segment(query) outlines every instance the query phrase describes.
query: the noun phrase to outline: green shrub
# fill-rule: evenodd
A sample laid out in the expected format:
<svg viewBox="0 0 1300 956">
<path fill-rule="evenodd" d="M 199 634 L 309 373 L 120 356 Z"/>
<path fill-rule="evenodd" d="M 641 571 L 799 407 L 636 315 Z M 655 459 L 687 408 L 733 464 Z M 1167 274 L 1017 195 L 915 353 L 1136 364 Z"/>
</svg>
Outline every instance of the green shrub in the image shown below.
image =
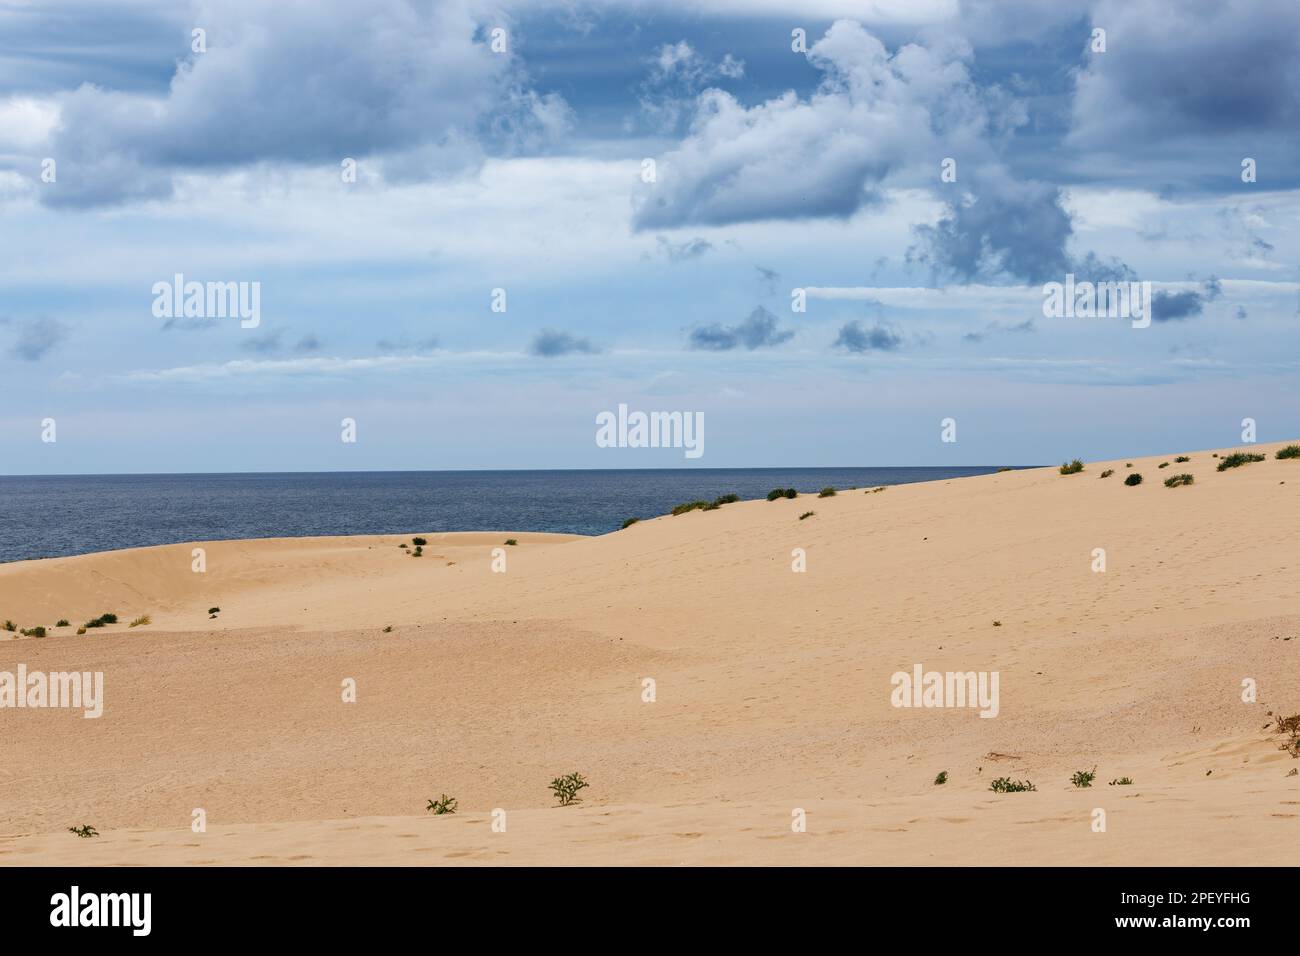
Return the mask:
<svg viewBox="0 0 1300 956">
<path fill-rule="evenodd" d="M 1126 463 L 1126 468 L 1132 468 L 1134 464 L 1130 463 Z"/>
<path fill-rule="evenodd" d="M 1176 463 L 1185 463 L 1191 460 L 1189 456 L 1178 456 L 1174 459 Z"/>
<path fill-rule="evenodd" d="M 587 788 L 589 784 L 580 773 L 574 772 L 554 779 L 549 786 L 558 800 L 560 806 L 567 806 L 581 799 L 577 795 L 581 789 Z"/>
<path fill-rule="evenodd" d="M 17 629 L 17 625 L 11 620 L 6 619 L 0 627 L 9 632 L 15 632 Z"/>
<path fill-rule="evenodd" d="M 1075 458 L 1072 462 L 1064 463 L 1060 466 L 1059 471 L 1060 475 L 1068 475 L 1078 473 L 1084 470 L 1084 465 L 1082 461 Z"/>
<path fill-rule="evenodd" d="M 1109 785 L 1114 786 L 1118 785 L 1125 786 L 1132 785 L 1133 783 L 1132 779 L 1126 776 L 1110 781 Z"/>
<path fill-rule="evenodd" d="M 1036 787 L 1029 781 L 1014 781 L 1007 777 L 996 778 L 991 784 L 990 790 L 994 792 L 1003 793 L 1025 792 L 1036 791 Z"/>
<path fill-rule="evenodd" d="M 715 500 L 714 504 L 719 506 L 725 504 L 737 502 L 741 500 L 739 495 L 734 493 L 730 493 L 720 497 Z"/>
<path fill-rule="evenodd" d="M 784 497 L 787 499 L 793 499 L 797 498 L 798 494 L 797 490 L 793 488 L 788 488 L 785 490 Z"/>
<path fill-rule="evenodd" d="M 1089 771 L 1076 771 L 1070 779 L 1073 784 L 1076 788 L 1089 788 L 1096 776 L 1096 767 Z"/>
<path fill-rule="evenodd" d="M 886 490 L 887 486 L 878 486 L 867 491 L 868 494 L 874 493 L 878 493 L 882 492 Z"/>
<path fill-rule="evenodd" d="M 393 629 L 391 625 L 383 627 L 382 632 L 385 633 L 391 633 Z"/>
<path fill-rule="evenodd" d="M 675 516 L 687 513 L 691 511 L 703 509 L 711 503 L 701 500 L 697 500 L 691 502 L 680 504 L 672 508 L 671 515 Z"/>
<path fill-rule="evenodd" d="M 427 810 L 437 815 L 450 814 L 454 814 L 457 809 L 457 802 L 456 798 L 442 794 L 439 800 L 428 799 Z"/>
<path fill-rule="evenodd" d="M 834 496 L 837 494 L 836 489 L 832 487 L 824 487 L 819 493 L 818 498 L 824 498 Z"/>
<path fill-rule="evenodd" d="M 56 623 L 55 627 L 65 627 L 69 626 L 69 620 L 61 618 Z"/>
<path fill-rule="evenodd" d="M 1221 472 L 1231 468 L 1239 467 L 1248 463 L 1259 462 L 1265 460 L 1264 454 L 1246 453 L 1234 453 L 1221 459 L 1217 470 Z"/>
<path fill-rule="evenodd" d="M 40 638 L 44 638 L 47 634 L 45 626 L 33 626 L 35 627 L 20 630 L 20 633 L 25 636 Z"/>
<path fill-rule="evenodd" d="M 1010 466 L 1004 466 L 997 469 L 997 473 L 1009 472 L 1013 470 Z"/>
<path fill-rule="evenodd" d="M 938 774 L 934 780 L 934 785 L 942 785 L 946 783 L 948 779 L 948 771 L 943 771 Z"/>
<path fill-rule="evenodd" d="M 220 612 L 221 609 L 218 607 L 210 607 L 207 613 L 210 615 L 214 615 Z"/>
<path fill-rule="evenodd" d="M 1194 476 L 1190 474 L 1179 474 L 1166 479 L 1164 483 L 1166 487 L 1177 487 L 1181 485 L 1190 485 L 1194 483 Z"/>
<path fill-rule="evenodd" d="M 130 622 L 128 626 L 132 628 L 151 624 L 151 617 L 147 614 L 136 618 Z"/>
<path fill-rule="evenodd" d="M 404 542 L 401 543 L 397 546 L 401 549 L 408 549 L 408 545 Z"/>
<path fill-rule="evenodd" d="M 510 538 L 512 539 L 506 539 L 505 545 L 510 546 L 517 546 L 518 543 L 516 539 Z"/>
<path fill-rule="evenodd" d="M 83 628 L 99 628 L 103 626 L 103 622 L 98 618 L 89 620 L 83 624 Z"/>
<path fill-rule="evenodd" d="M 99 835 L 97 831 L 93 826 L 87 825 L 66 828 L 72 833 L 81 838 L 87 838 L 96 837 Z"/>
<path fill-rule="evenodd" d="M 114 624 L 118 623 L 118 616 L 114 613 L 104 613 L 100 615 L 99 620 L 104 624 Z"/>
<path fill-rule="evenodd" d="M 1124 483 L 1127 486 L 1136 486 L 1142 483 L 1143 479 L 1141 474 L 1135 472 L 1127 476 Z"/>
<path fill-rule="evenodd" d="M 766 500 L 771 502 L 785 497 L 785 489 L 777 488 L 770 491 L 767 495 Z"/>
<path fill-rule="evenodd" d="M 807 518 L 815 515 L 815 511 L 807 511 L 799 516 L 800 521 L 807 519 Z"/>
<path fill-rule="evenodd" d="M 632 517 L 625 520 L 622 524 L 620 530 L 624 530 L 634 524 L 637 523 L 640 519 L 636 517 Z"/>
<path fill-rule="evenodd" d="M 1114 469 L 1108 469 L 1101 472 L 1100 478 L 1107 478 L 1114 474 Z"/>
<path fill-rule="evenodd" d="M 422 547 L 428 543 L 426 538 L 421 537 L 412 537 L 412 544 Z"/>
<path fill-rule="evenodd" d="M 1280 449 L 1276 452 L 1275 459 L 1293 459 L 1300 458 L 1300 445 L 1292 444 Z"/>
<path fill-rule="evenodd" d="M 1168 467 L 1170 463 L 1166 461 L 1166 462 L 1161 463 L 1158 467 L 1158 469 L 1163 469 Z"/>
</svg>

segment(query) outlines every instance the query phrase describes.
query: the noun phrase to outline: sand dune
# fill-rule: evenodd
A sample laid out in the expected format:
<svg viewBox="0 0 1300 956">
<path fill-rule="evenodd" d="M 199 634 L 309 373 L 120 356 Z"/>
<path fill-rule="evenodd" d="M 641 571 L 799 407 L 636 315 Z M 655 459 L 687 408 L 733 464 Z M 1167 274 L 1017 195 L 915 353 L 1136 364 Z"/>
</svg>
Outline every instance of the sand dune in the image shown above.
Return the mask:
<svg viewBox="0 0 1300 956">
<path fill-rule="evenodd" d="M 1041 469 L 776 502 L 754 501 L 645 522 L 600 538 L 504 532 L 431 535 L 419 560 L 405 555 L 394 536 L 197 543 L 0 565 L 0 616 L 26 626 L 72 621 L 45 639 L 0 640 L 0 669 L 103 671 L 104 716 L 54 709 L 0 709 L 8 758 L 0 768 L 0 863 L 360 863 L 1295 864 L 1300 832 L 1300 762 L 1281 751 L 1267 712 L 1300 712 L 1300 460 L 1279 461 L 1261 444 L 1268 460 L 1219 473 L 1211 451 L 1091 464 L 1077 476 Z M 999 714 L 987 720 L 970 708 L 893 707 L 891 674 L 924 670 L 999 673 Z M 592 781 L 580 806 L 555 808 L 546 782 L 573 769 Z M 153 618 L 147 627 L 108 626 L 75 637 L 75 624 L 104 611 Z M 460 799 L 456 816 L 427 816 L 424 801 L 445 792 Z M 1033 780 L 1036 792 L 995 794 L 988 784 L 998 776 Z M 1096 766 L 1094 786 L 1076 790 L 1069 775 Z M 91 823 L 102 836 L 77 840 L 65 828 Z M 1193 473 L 1192 487 L 1164 488 L 1166 476 Z M 207 833 L 190 832 L 193 808 L 207 812 Z M 206 572 L 191 571 L 193 548 L 206 549 Z M 1242 702 L 1245 678 L 1258 684 L 1258 703 Z M 343 680 L 356 681 L 356 703 L 340 700 Z M 494 808 L 506 810 L 506 833 L 491 830 Z M 791 831 L 794 810 L 806 810 L 807 832 Z M 792 572 L 792 550 L 804 549 L 807 571 Z M 1094 809 L 1106 810 L 1106 832 L 1093 832 Z M 642 702 L 644 678 L 655 680 L 655 702 Z M 1096 548 L 1106 550 L 1106 572 L 1092 571 Z M 1146 476 L 1138 488 L 1121 484 L 1130 469 Z M 496 547 L 508 562 L 504 574 L 492 570 Z"/>
</svg>

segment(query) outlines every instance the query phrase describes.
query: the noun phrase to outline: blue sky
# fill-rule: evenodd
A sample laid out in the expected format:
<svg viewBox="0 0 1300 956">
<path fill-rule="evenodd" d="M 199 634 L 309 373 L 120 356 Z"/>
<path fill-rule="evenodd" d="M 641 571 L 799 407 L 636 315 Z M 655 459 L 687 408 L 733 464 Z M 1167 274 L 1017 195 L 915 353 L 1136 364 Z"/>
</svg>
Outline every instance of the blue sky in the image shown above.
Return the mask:
<svg viewBox="0 0 1300 956">
<path fill-rule="evenodd" d="M 0 450 L 0 473 L 1028 463 L 1231 446 L 1252 417 L 1263 441 L 1299 437 L 1300 7 L 1261 0 L 993 0 L 525 2 L 0 2 Z M 1042 285 L 1066 276 L 1151 281 L 1159 304 L 1149 329 L 1122 320 L 1044 317 Z M 619 407 L 704 413 L 707 452 L 597 447 L 595 415 Z M 155 316 L 153 286 L 180 273 L 191 281 L 259 283 L 260 321 Z M 940 420 L 957 420 L 957 442 L 940 442 Z M 806 312 L 792 312 L 792 289 L 810 289 Z M 341 419 L 356 419 L 357 442 L 340 442 Z M 57 442 L 41 441 L 44 419 L 56 420 Z M 340 176 L 344 159 L 357 161 L 355 183 Z M 940 177 L 944 158 L 956 160 L 956 181 Z M 505 289 L 506 311 L 492 311 L 493 289 Z M 1255 160 L 1255 182 L 1242 182 L 1243 159 Z"/>
</svg>

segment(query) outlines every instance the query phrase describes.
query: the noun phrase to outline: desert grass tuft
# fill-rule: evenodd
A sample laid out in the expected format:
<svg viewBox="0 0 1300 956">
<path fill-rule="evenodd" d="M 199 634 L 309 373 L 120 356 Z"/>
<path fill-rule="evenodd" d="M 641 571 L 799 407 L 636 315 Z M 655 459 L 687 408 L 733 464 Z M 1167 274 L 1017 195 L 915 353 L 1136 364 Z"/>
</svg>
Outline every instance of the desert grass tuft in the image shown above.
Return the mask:
<svg viewBox="0 0 1300 956">
<path fill-rule="evenodd" d="M 1078 473 L 1084 471 L 1084 463 L 1079 459 L 1074 459 L 1073 461 L 1062 464 L 1059 469 L 1060 475 L 1069 475 Z"/>
<path fill-rule="evenodd" d="M 1262 454 L 1250 453 L 1234 453 L 1221 459 L 1219 464 L 1217 470 L 1221 472 L 1233 468 L 1240 467 L 1246 464 L 1264 461 L 1266 457 Z"/>
</svg>

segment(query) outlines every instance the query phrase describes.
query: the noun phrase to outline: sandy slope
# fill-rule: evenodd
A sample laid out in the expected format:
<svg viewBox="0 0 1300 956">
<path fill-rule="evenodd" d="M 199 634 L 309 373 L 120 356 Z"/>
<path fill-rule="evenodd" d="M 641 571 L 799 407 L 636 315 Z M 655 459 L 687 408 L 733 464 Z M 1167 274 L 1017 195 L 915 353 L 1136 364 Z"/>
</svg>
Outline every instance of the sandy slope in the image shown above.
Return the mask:
<svg viewBox="0 0 1300 956">
<path fill-rule="evenodd" d="M 0 710 L 7 759 L 0 766 L 0 863 L 1169 863 L 1296 864 L 1300 848 L 1300 767 L 1265 729 L 1268 711 L 1300 712 L 1300 461 L 1274 461 L 1267 461 L 1218 474 L 1209 450 L 1160 471 L 1162 458 L 1131 460 L 1147 483 L 1124 487 L 1125 462 L 1095 463 L 1074 477 L 1046 469 L 769 503 L 749 502 L 644 523 L 602 538 L 496 533 L 431 536 L 422 559 L 406 557 L 395 536 L 207 543 L 207 573 L 191 572 L 191 544 L 0 566 L 0 614 L 26 626 L 101 613 L 151 614 L 153 625 L 0 642 L 0 670 L 103 670 L 106 712 L 99 721 L 58 710 Z M 999 671 L 1001 714 L 987 720 L 966 709 L 895 709 L 889 676 L 916 663 L 939 671 Z M 575 768 L 593 781 L 580 808 L 551 809 L 547 781 Z M 444 791 L 460 798 L 456 817 L 425 816 L 424 801 Z M 1031 778 L 1037 792 L 1000 795 L 987 790 L 993 777 Z M 513 535 L 505 574 L 491 571 L 492 549 Z M 1069 774 L 1097 765 L 1097 784 L 1076 791 Z M 1175 471 L 1195 474 L 1196 485 L 1168 490 L 1160 481 Z M 65 827 L 93 823 L 103 836 L 79 841 Z M 1241 681 L 1258 681 L 1259 704 L 1241 702 Z M 806 549 L 807 573 L 791 572 L 791 549 Z M 194 807 L 206 809 L 207 833 L 189 831 Z M 507 810 L 507 832 L 491 832 L 491 809 Z M 791 832 L 792 809 L 807 810 L 807 833 Z M 357 681 L 358 702 L 340 701 L 343 679 Z M 1093 548 L 1107 549 L 1107 572 L 1092 572 Z M 641 702 L 644 677 L 656 680 L 657 701 Z M 1092 832 L 1093 809 L 1107 811 L 1107 832 Z M 1126 774 L 1134 787 L 1105 785 Z"/>
</svg>

